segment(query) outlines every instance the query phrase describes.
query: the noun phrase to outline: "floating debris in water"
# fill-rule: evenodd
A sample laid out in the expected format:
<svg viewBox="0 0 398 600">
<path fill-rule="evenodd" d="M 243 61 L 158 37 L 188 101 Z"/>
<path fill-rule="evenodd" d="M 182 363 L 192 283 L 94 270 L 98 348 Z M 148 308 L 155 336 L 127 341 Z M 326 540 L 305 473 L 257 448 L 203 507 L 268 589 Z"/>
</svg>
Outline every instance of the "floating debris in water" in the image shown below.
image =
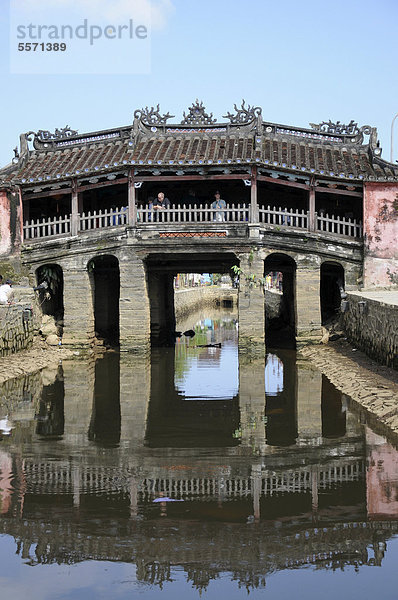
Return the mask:
<svg viewBox="0 0 398 600">
<path fill-rule="evenodd" d="M 162 502 L 182 502 L 185 500 L 181 499 L 174 499 L 167 497 L 158 497 L 160 498 L 156 498 L 152 501 L 155 503 Z"/>
</svg>

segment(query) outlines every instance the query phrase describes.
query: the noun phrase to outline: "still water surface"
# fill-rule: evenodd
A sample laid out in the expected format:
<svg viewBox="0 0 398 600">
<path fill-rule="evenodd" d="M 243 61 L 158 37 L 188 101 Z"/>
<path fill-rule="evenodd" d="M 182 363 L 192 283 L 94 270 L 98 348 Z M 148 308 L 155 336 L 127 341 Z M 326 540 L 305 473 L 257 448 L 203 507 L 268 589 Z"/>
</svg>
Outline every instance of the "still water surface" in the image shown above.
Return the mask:
<svg viewBox="0 0 398 600">
<path fill-rule="evenodd" d="M 95 361 L 67 361 L 56 370 L 8 382 L 0 391 L 0 575 L 1 597 L 17 600 L 96 599 L 246 598 L 349 599 L 396 599 L 398 544 L 397 450 L 358 419 L 350 409 L 350 399 L 338 392 L 320 373 L 293 351 L 269 351 L 265 360 L 249 361 L 237 353 L 237 324 L 233 313 L 198 316 L 195 338 L 178 340 L 175 349 L 155 349 L 151 361 L 110 353 Z"/>
</svg>

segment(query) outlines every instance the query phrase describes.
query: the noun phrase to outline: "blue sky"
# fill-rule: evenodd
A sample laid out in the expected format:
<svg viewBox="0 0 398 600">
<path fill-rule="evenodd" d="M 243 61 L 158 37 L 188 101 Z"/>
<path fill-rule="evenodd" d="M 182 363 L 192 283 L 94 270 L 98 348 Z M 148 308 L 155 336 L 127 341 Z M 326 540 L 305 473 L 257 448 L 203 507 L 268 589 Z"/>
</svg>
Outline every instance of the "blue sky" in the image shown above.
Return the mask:
<svg viewBox="0 0 398 600">
<path fill-rule="evenodd" d="M 52 131 L 67 124 L 81 133 L 131 124 L 135 109 L 160 103 L 161 111 L 176 115 L 176 123 L 182 119 L 182 113 L 198 97 L 218 121 L 244 97 L 248 103 L 262 106 L 264 120 L 298 126 L 329 120 L 347 122 L 353 119 L 360 125 L 368 124 L 377 127 L 385 159 L 390 159 L 390 131 L 392 119 L 398 111 L 397 50 L 398 1 L 394 0 L 338 0 L 328 3 L 312 0 L 273 2 L 266 0 L 248 0 L 244 3 L 227 0 L 96 0 L 56 0 L 60 13 L 80 14 L 93 21 L 102 19 L 124 19 L 141 4 L 151 4 L 153 13 L 150 41 L 151 65 L 147 74 L 11 74 L 9 65 L 10 19 L 9 0 L 1 0 L 1 129 L 0 166 L 11 160 L 21 132 L 44 129 Z M 17 0 L 37 8 L 39 13 L 50 9 L 55 0 Z M 395 130 L 394 159 L 398 159 L 398 118 Z M 126 61 L 126 48 L 120 44 L 120 61 Z M 102 64 L 103 56 L 98 45 L 98 64 Z M 114 61 L 116 71 L 119 62 Z"/>
</svg>

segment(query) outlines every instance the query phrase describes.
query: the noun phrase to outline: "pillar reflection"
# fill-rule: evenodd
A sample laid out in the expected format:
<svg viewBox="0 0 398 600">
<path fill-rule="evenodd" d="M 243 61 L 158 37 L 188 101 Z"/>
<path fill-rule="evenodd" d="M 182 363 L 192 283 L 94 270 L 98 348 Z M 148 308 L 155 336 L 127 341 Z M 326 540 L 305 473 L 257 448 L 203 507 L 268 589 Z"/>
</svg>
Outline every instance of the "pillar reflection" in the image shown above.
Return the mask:
<svg viewBox="0 0 398 600">
<path fill-rule="evenodd" d="M 115 353 L 110 353 L 95 362 L 95 381 L 92 413 L 88 433 L 88 439 L 104 446 L 115 446 L 120 442 L 121 424 L 120 397 L 120 373 L 119 354 Z"/>
</svg>

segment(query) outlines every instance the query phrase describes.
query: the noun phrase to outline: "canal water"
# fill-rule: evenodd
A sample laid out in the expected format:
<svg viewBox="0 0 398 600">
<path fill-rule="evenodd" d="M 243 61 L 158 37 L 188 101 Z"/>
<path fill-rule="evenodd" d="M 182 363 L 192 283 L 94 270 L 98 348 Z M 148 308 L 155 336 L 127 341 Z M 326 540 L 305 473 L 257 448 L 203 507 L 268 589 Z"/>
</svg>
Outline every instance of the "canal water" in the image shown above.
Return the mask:
<svg viewBox="0 0 398 600">
<path fill-rule="evenodd" d="M 336 390 L 319 371 L 293 351 L 270 349 L 264 359 L 249 360 L 237 351 L 238 324 L 233 312 L 212 312 L 180 324 L 181 328 L 195 328 L 195 337 L 178 339 L 175 348 L 153 350 L 151 360 L 110 352 L 96 360 L 64 361 L 58 368 L 6 383 L 0 391 L 0 597 L 15 600 L 49 600 L 218 598 L 305 599 L 393 599 L 397 598 L 398 520 L 398 450 L 358 418 L 348 397 Z"/>
</svg>

